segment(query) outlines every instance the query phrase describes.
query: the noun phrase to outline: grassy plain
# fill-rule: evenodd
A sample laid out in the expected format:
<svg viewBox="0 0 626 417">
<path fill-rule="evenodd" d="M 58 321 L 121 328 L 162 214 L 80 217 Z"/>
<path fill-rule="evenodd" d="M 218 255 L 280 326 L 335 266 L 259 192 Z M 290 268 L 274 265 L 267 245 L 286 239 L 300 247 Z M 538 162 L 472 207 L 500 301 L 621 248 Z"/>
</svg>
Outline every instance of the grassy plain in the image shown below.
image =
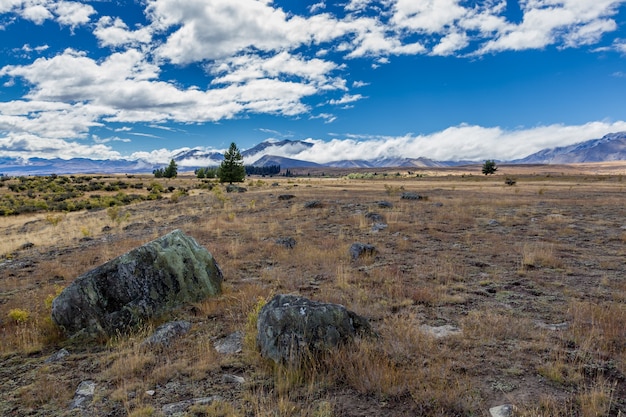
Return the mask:
<svg viewBox="0 0 626 417">
<path fill-rule="evenodd" d="M 200 189 L 201 181 L 186 176 L 160 183 L 186 192 L 107 210 L 29 213 L 0 218 L 0 415 L 75 415 L 66 410 L 80 381 L 91 380 L 97 384 L 90 416 L 161 416 L 163 405 L 189 399 L 219 395 L 221 400 L 187 409 L 192 416 L 409 416 L 486 416 L 490 407 L 512 403 L 520 416 L 626 416 L 626 179 L 626 163 L 561 166 L 501 166 L 496 176 L 480 176 L 480 167 L 420 170 L 358 171 L 302 172 L 299 178 L 253 178 L 246 181 L 247 193 L 226 193 L 222 186 Z M 144 327 L 136 335 L 83 345 L 66 341 L 49 320 L 50 299 L 81 273 L 173 229 L 184 230 L 212 253 L 225 273 L 224 295 L 179 310 Z M 254 310 L 276 293 L 297 293 L 319 301 L 340 303 L 368 318 L 381 337 L 355 342 L 300 370 L 269 365 L 254 351 Z M 176 344 L 158 353 L 140 349 L 140 342 L 160 321 L 179 317 L 193 322 L 192 331 Z M 216 352 L 213 342 L 237 331 L 245 332 L 243 352 L 229 355 Z M 348 249 L 353 242 L 372 243 L 378 250 L 374 257 L 351 261 Z M 441 338 L 427 330 L 448 325 L 459 331 Z M 370 212 L 379 214 L 388 228 L 373 232 Z M 63 346 L 71 355 L 52 364 L 44 361 Z M 297 242 L 293 250 L 277 244 L 276 239 L 291 237 Z M 404 191 L 422 194 L 423 200 L 400 199 Z M 154 179 L 147 176 L 124 180 L 150 184 Z M 322 207 L 304 208 L 311 200 L 319 200 Z M 296 196 L 288 201 L 277 198 L 285 193 Z M 515 178 L 515 185 L 505 185 L 506 177 Z M 380 200 L 392 203 L 390 208 L 380 207 Z M 0 196 L 14 192 L 2 186 Z M 244 377 L 241 384 L 228 375 Z"/>
</svg>

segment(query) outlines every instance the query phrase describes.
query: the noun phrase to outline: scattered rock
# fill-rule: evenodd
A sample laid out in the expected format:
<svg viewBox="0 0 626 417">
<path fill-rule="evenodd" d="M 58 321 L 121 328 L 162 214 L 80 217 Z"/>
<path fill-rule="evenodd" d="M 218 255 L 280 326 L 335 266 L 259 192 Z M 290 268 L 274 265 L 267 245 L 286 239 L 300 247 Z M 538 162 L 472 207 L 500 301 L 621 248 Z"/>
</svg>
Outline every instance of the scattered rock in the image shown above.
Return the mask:
<svg viewBox="0 0 626 417">
<path fill-rule="evenodd" d="M 319 208 L 323 207 L 323 205 L 321 201 L 317 200 L 311 200 L 313 201 L 309 201 L 304 204 L 304 208 L 310 209 L 311 208 Z"/>
<path fill-rule="evenodd" d="M 52 319 L 69 334 L 91 336 L 104 333 L 109 335 L 128 330 L 144 320 L 161 314 L 185 303 L 198 301 L 210 295 L 215 295 L 221 293 L 222 272 L 210 253 L 192 238 L 177 230 L 135 249 L 92 270 L 79 277 L 66 288 L 52 303 Z"/>
<path fill-rule="evenodd" d="M 303 297 L 278 294 L 263 307 L 258 315 L 257 330 L 257 344 L 262 356 L 272 359 L 277 363 L 288 363 L 297 364 L 307 355 L 320 353 L 350 340 L 357 335 L 366 335 L 371 333 L 371 327 L 366 319 L 348 310 L 343 305 L 315 302 Z"/>
<path fill-rule="evenodd" d="M 229 193 L 235 192 L 238 193 L 242 193 L 247 191 L 248 190 L 244 187 L 238 186 L 231 184 L 230 184 L 226 186 L 226 192 Z"/>
<path fill-rule="evenodd" d="M 291 194 L 282 194 L 278 196 L 278 199 L 281 200 L 285 201 L 290 200 L 296 197 L 295 195 Z"/>
<path fill-rule="evenodd" d="M 275 243 L 279 245 L 283 246 L 288 249 L 292 249 L 294 248 L 296 244 L 296 240 L 291 237 L 287 237 L 289 238 L 279 238 L 275 240 Z"/>
<path fill-rule="evenodd" d="M 34 243 L 30 242 L 28 242 L 23 244 L 17 249 L 20 250 L 25 250 L 33 248 L 35 246 Z"/>
<path fill-rule="evenodd" d="M 505 404 L 505 405 L 498 406 L 490 408 L 489 410 L 491 417 L 511 417 L 513 414 L 514 408 L 515 407 L 509 404 Z"/>
<path fill-rule="evenodd" d="M 183 320 L 181 321 L 175 321 L 163 324 L 156 329 L 153 334 L 144 340 L 141 344 L 142 347 L 167 347 L 174 339 L 187 333 L 191 328 L 191 323 Z"/>
<path fill-rule="evenodd" d="M 461 334 L 462 332 L 458 327 L 450 325 L 436 326 L 421 325 L 420 328 L 421 331 L 429 334 L 436 338 L 441 338 Z"/>
<path fill-rule="evenodd" d="M 378 201 L 377 203 L 378 207 L 383 208 L 393 208 L 393 204 L 390 202 L 386 201 L 382 200 L 384 201 Z"/>
<path fill-rule="evenodd" d="M 209 397 L 197 398 L 178 402 L 165 405 L 162 408 L 162 413 L 167 416 L 184 413 L 187 409 L 194 405 L 209 405 L 216 401 L 220 401 L 223 399 L 218 396 L 211 396 Z"/>
<path fill-rule="evenodd" d="M 356 260 L 361 257 L 366 256 L 372 256 L 376 253 L 376 249 L 373 245 L 356 242 L 352 244 L 349 250 L 350 255 L 353 260 Z"/>
<path fill-rule="evenodd" d="M 146 395 L 151 396 L 151 397 L 155 395 L 156 391 L 154 390 L 147 390 L 145 393 Z"/>
<path fill-rule="evenodd" d="M 405 192 L 401 194 L 401 199 L 408 200 L 422 200 L 423 198 L 422 196 L 414 192 Z"/>
<path fill-rule="evenodd" d="M 240 353 L 243 348 L 243 332 L 238 331 L 231 334 L 224 338 L 218 340 L 214 343 L 214 347 L 217 352 L 221 354 L 233 354 Z"/>
<path fill-rule="evenodd" d="M 444 204 L 441 202 L 436 202 L 432 204 L 434 207 L 443 207 Z"/>
<path fill-rule="evenodd" d="M 500 224 L 497 220 L 493 219 L 490 219 L 487 224 L 489 225 L 487 226 L 499 226 Z"/>
<path fill-rule="evenodd" d="M 107 225 L 108 226 L 104 226 L 101 230 L 106 233 L 107 232 L 109 232 L 113 230 L 113 228 L 112 227 Z"/>
<path fill-rule="evenodd" d="M 45 360 L 44 363 L 51 363 L 56 362 L 70 355 L 69 351 L 68 351 L 64 348 L 63 348 L 52 355 Z"/>
<path fill-rule="evenodd" d="M 88 380 L 80 383 L 76 391 L 73 399 L 69 407 L 70 410 L 75 409 L 80 409 L 84 408 L 92 401 L 95 391 L 96 384 L 92 381 Z"/>
</svg>

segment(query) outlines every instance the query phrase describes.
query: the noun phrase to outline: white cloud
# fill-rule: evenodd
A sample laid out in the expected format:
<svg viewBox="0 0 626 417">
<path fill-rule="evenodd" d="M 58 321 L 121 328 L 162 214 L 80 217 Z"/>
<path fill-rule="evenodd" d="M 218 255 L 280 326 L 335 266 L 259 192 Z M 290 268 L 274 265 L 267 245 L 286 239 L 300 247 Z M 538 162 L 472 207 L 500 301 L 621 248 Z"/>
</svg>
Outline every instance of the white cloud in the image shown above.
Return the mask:
<svg viewBox="0 0 626 417">
<path fill-rule="evenodd" d="M 4 157 L 21 158 L 27 159 L 35 157 L 44 158 L 58 158 L 67 159 L 76 158 L 107 159 L 120 159 L 121 155 L 110 147 L 103 144 L 87 145 L 83 143 L 61 139 L 43 138 L 33 135 L 25 133 L 11 133 L 4 137 L 0 137 L 0 151 Z"/>
<path fill-rule="evenodd" d="M 119 18 L 114 19 L 109 16 L 105 16 L 100 18 L 94 30 L 94 34 L 99 40 L 101 45 L 106 46 L 117 46 L 128 45 L 132 46 L 143 43 L 149 43 L 152 39 L 152 34 L 150 29 L 146 27 L 143 27 L 133 31 L 129 30 L 128 26 Z"/>
<path fill-rule="evenodd" d="M 360 94 L 350 95 L 346 94 L 341 98 L 337 100 L 333 99 L 329 100 L 329 104 L 334 105 L 342 105 L 355 102 L 365 98 L 365 97 Z"/>
<path fill-rule="evenodd" d="M 336 139 L 328 141 L 309 139 L 314 146 L 304 150 L 281 155 L 290 158 L 307 160 L 320 163 L 348 159 L 369 159 L 399 157 L 417 158 L 424 157 L 436 160 L 466 160 L 477 161 L 488 159 L 509 160 L 522 158 L 545 148 L 568 145 L 591 139 L 599 138 L 608 133 L 626 130 L 626 122 L 621 121 L 612 123 L 604 122 L 593 122 L 576 126 L 555 125 L 543 126 L 528 129 L 506 130 L 496 127 L 486 127 L 471 125 L 460 125 L 427 135 L 407 135 L 396 137 L 386 136 L 376 137 Z"/>
<path fill-rule="evenodd" d="M 0 2 L 0 13 L 13 13 L 38 25 L 42 24 L 47 20 L 56 20 L 59 24 L 73 28 L 88 23 L 91 15 L 96 13 L 95 9 L 90 5 L 79 2 L 69 1 L 37 0 L 4 0 Z"/>
</svg>

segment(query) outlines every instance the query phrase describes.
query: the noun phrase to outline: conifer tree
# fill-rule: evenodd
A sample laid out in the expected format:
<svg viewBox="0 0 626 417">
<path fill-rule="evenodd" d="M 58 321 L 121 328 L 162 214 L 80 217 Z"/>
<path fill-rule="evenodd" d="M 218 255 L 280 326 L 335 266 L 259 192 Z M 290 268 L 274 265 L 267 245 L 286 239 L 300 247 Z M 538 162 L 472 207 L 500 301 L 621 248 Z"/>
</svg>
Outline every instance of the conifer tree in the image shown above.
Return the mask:
<svg viewBox="0 0 626 417">
<path fill-rule="evenodd" d="M 231 184 L 234 182 L 243 182 L 246 174 L 243 162 L 243 157 L 240 152 L 235 143 L 233 142 L 225 153 L 224 158 L 220 166 L 218 176 L 221 183 L 227 182 Z"/>
</svg>

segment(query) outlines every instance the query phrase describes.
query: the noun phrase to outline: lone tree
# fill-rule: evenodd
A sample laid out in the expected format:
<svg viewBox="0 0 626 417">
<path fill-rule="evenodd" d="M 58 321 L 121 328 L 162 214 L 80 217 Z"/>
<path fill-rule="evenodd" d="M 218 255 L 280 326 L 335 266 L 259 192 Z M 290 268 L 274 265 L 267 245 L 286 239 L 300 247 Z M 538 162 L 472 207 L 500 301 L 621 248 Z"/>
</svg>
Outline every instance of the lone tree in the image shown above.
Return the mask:
<svg viewBox="0 0 626 417">
<path fill-rule="evenodd" d="M 497 167 L 495 161 L 493 160 L 486 160 L 483 165 L 482 168 L 482 173 L 485 175 L 493 174 L 497 171 Z"/>
<path fill-rule="evenodd" d="M 224 155 L 224 159 L 221 164 L 218 171 L 218 176 L 221 183 L 228 182 L 231 184 L 234 182 L 243 182 L 246 174 L 242 156 L 234 141 Z"/>
</svg>

